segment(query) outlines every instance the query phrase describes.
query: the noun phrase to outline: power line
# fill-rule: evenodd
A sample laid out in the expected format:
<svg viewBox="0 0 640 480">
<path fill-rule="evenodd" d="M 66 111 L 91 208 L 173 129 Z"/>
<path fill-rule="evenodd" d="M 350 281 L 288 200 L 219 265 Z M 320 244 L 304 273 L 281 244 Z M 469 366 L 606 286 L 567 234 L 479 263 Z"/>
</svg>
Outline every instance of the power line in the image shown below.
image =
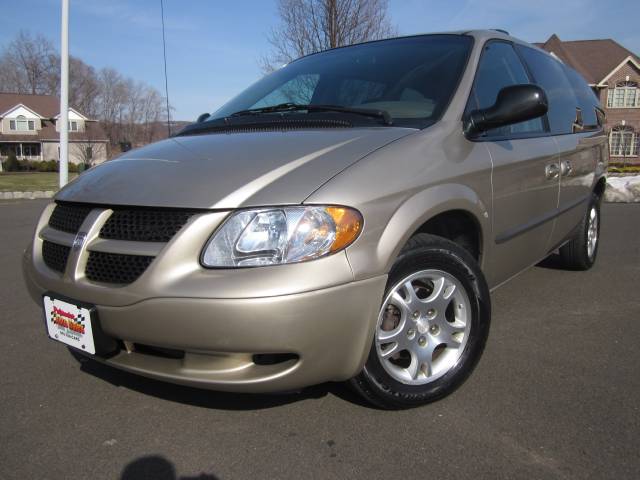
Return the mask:
<svg viewBox="0 0 640 480">
<path fill-rule="evenodd" d="M 165 88 L 166 105 L 167 113 L 167 126 L 168 136 L 171 136 L 170 115 L 170 106 L 168 90 L 167 60 L 166 53 L 165 27 L 164 19 L 164 15 L 163 0 L 160 0 L 161 11 L 162 33 L 163 48 L 164 66 Z"/>
</svg>

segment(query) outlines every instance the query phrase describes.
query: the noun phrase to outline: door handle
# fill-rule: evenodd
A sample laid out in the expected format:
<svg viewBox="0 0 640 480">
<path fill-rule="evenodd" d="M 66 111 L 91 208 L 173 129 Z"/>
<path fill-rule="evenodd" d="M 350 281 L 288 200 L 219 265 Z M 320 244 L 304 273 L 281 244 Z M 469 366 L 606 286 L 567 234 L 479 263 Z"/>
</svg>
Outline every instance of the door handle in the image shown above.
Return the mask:
<svg viewBox="0 0 640 480">
<path fill-rule="evenodd" d="M 560 172 L 560 168 L 558 164 L 556 163 L 550 163 L 552 164 L 548 164 L 545 168 L 545 175 L 547 179 L 552 179 L 557 178 Z"/>
<path fill-rule="evenodd" d="M 571 174 L 572 172 L 572 165 L 570 161 L 566 160 L 561 162 L 560 167 L 561 175 L 563 176 L 567 176 Z"/>
</svg>

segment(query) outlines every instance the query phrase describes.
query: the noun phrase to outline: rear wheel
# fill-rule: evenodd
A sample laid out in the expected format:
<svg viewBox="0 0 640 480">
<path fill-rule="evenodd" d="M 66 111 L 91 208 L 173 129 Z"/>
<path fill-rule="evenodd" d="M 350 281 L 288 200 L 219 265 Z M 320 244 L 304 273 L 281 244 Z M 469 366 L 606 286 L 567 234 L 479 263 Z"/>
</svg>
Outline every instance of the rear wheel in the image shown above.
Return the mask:
<svg viewBox="0 0 640 480">
<path fill-rule="evenodd" d="M 488 336 L 490 317 L 490 299 L 485 280 L 473 257 L 458 245 L 446 239 L 421 233 L 410 240 L 391 269 L 370 352 L 363 371 L 351 381 L 358 392 L 375 405 L 385 408 L 406 408 L 421 405 L 440 398 L 452 392 L 467 378 L 479 360 Z"/>
<path fill-rule="evenodd" d="M 597 255 L 599 242 L 600 222 L 600 206 L 599 197 L 593 194 L 586 213 L 579 226 L 576 236 L 566 244 L 560 248 L 560 254 L 564 266 L 569 269 L 576 270 L 588 270 L 594 265 Z"/>
</svg>

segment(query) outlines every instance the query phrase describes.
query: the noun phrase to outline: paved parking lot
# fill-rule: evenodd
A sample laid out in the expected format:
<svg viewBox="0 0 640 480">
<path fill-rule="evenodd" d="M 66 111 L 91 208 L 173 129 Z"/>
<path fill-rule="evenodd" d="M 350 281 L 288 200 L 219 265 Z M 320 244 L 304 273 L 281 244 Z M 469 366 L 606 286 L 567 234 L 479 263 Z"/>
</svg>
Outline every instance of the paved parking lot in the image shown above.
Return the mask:
<svg viewBox="0 0 640 480">
<path fill-rule="evenodd" d="M 398 412 L 379 411 L 363 405 L 342 385 L 321 385 L 298 394 L 263 396 L 222 394 L 169 385 L 137 377 L 90 362 L 77 363 L 64 347 L 47 340 L 38 307 L 31 302 L 23 286 L 19 259 L 45 201 L 0 201 L 0 479 L 21 479 L 120 479 L 348 478 L 475 478 L 632 479 L 640 474 L 640 205 L 604 205 L 601 253 L 596 267 L 588 273 L 559 271 L 552 260 L 530 270 L 495 292 L 492 332 L 483 358 L 471 379 L 451 397 L 420 409 Z"/>
</svg>

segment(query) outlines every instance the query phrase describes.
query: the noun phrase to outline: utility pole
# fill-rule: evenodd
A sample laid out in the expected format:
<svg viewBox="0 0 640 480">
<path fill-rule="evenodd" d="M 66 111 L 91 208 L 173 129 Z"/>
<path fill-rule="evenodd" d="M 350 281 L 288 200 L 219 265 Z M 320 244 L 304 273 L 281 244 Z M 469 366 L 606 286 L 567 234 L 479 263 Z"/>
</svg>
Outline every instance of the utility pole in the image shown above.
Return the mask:
<svg viewBox="0 0 640 480">
<path fill-rule="evenodd" d="M 64 187 L 68 182 L 68 95 L 69 65 L 68 34 L 69 0 L 62 0 L 61 41 L 61 80 L 59 128 L 60 140 L 59 184 L 60 188 Z"/>
</svg>

